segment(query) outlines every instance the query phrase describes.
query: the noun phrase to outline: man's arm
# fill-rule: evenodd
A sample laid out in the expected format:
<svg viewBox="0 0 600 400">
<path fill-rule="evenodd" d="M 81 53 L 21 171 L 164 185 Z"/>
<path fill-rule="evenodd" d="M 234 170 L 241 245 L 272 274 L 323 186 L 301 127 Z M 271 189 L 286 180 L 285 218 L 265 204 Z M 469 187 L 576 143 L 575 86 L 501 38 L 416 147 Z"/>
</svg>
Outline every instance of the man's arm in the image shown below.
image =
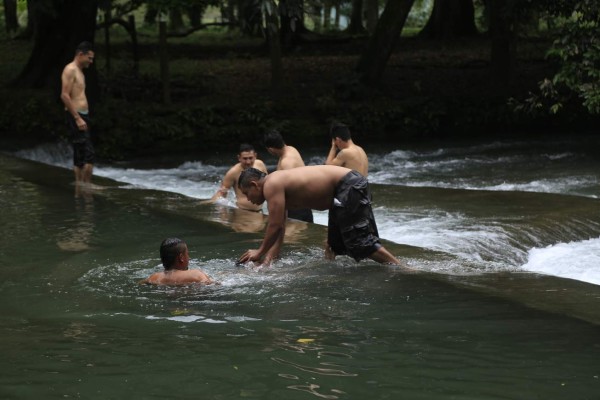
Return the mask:
<svg viewBox="0 0 600 400">
<path fill-rule="evenodd" d="M 234 179 L 235 171 L 233 166 L 225 175 L 222 181 L 221 185 L 217 191 L 209 201 L 210 202 L 214 202 L 221 198 L 226 198 L 229 190 L 232 186 L 236 184 Z"/>
<path fill-rule="evenodd" d="M 335 139 L 332 139 L 332 144 L 325 163 L 327 165 L 344 166 L 344 161 L 339 158 L 340 157 L 338 156 L 342 154 L 341 150 L 338 155 L 337 150 L 337 148 L 335 144 Z"/>
<path fill-rule="evenodd" d="M 285 221 L 287 221 L 287 216 L 284 222 L 283 229 L 281 233 L 275 242 L 271 247 L 266 253 L 263 261 L 263 265 L 269 266 L 271 263 L 279 257 L 280 250 L 284 241 L 286 224 Z"/>
<path fill-rule="evenodd" d="M 268 254 L 274 255 L 276 251 L 278 253 L 281 243 L 277 246 L 278 241 L 283 241 L 283 237 L 285 230 L 286 215 L 285 202 L 285 191 L 282 183 L 276 182 L 269 182 L 268 187 L 263 187 L 263 192 L 268 205 L 268 224 L 266 230 L 265 236 L 259 248 L 254 250 L 248 250 L 240 257 L 239 262 L 255 261 L 259 261 L 263 255 Z"/>
<path fill-rule="evenodd" d="M 63 71 L 61 78 L 62 87 L 61 88 L 61 98 L 67 110 L 73 117 L 79 129 L 83 131 L 87 129 L 86 123 L 81 117 L 73 104 L 71 97 L 72 92 L 76 74 L 75 68 L 71 66 L 67 66 Z"/>
</svg>

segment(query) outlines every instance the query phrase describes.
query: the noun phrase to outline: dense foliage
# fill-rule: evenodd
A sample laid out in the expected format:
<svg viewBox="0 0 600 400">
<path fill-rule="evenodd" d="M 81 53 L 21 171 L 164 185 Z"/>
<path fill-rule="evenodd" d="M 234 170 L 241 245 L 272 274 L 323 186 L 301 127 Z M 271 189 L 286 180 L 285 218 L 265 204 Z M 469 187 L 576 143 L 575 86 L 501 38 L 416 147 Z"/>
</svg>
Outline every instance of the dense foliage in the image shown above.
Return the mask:
<svg viewBox="0 0 600 400">
<path fill-rule="evenodd" d="M 600 83 L 599 5 L 594 0 L 507 0 L 521 61 L 514 83 L 498 88 L 489 72 L 489 6 L 493 0 L 473 0 L 476 31 L 469 39 L 448 36 L 424 40 L 418 33 L 429 21 L 433 6 L 444 0 L 415 0 L 402 31 L 403 43 L 393 48 L 391 66 L 382 71 L 381 81 L 365 84 L 356 74 L 356 62 L 374 34 L 367 31 L 358 34 L 345 30 L 357 0 L 99 0 L 96 39 L 98 48 L 96 68 L 85 72 L 97 75 L 87 83 L 96 82 L 95 126 L 100 136 L 98 151 L 107 159 L 180 147 L 222 149 L 241 141 L 251 141 L 272 125 L 280 128 L 294 141 L 319 146 L 328 120 L 342 119 L 371 140 L 396 141 L 483 135 L 498 132 L 542 130 L 549 126 L 576 128 L 572 120 L 589 127 L 590 115 L 600 114 Z M 0 91 L 6 107 L 0 111 L 1 134 L 7 139 L 13 131 L 35 140 L 54 139 L 65 134 L 55 87 L 29 91 L 21 84 L 17 95 L 9 88 Z M 170 82 L 173 95 L 173 104 L 163 103 L 160 94 L 164 87 L 156 49 L 158 39 L 157 20 L 164 20 L 166 10 L 169 18 Z M 268 88 L 275 70 L 264 63 L 273 47 L 273 36 L 267 37 L 267 17 L 276 17 L 268 22 L 282 35 L 301 35 L 293 39 L 281 37 L 281 90 L 278 98 Z M 125 34 L 126 19 L 135 15 L 140 49 L 132 45 L 134 29 Z M 42 53 L 29 55 L 40 74 L 48 71 Z M 380 13 L 391 0 L 363 0 L 363 7 L 378 5 Z M 51 3 L 58 7 L 83 5 L 76 0 L 57 0 Z M 541 55 L 531 54 L 527 46 L 536 41 Z M 531 90 L 528 100 L 507 104 L 507 96 L 524 99 Z M 220 67 L 209 70 L 211 63 L 205 62 L 213 56 Z M 112 51 L 108 52 L 108 30 L 114 35 L 111 40 Z M 19 2 L 19 13 L 24 14 L 26 2 Z M 65 65 L 63 59 L 53 67 L 59 70 Z M 58 82 L 58 78 L 51 76 L 42 82 Z M 105 62 L 109 56 L 113 58 L 110 70 Z M 106 18 L 122 21 L 111 26 Z M 42 121 L 29 115 L 47 115 Z M 535 40 L 523 39 L 533 31 Z M 0 68 L 10 59 L 3 57 Z M 540 91 L 533 95 L 538 82 Z"/>
<path fill-rule="evenodd" d="M 533 114 L 547 112 L 554 114 L 562 112 L 566 109 L 570 112 L 578 112 L 575 108 L 580 105 L 591 114 L 600 115 L 600 6 L 596 0 L 565 0 L 544 2 L 535 6 L 541 7 L 551 15 L 558 29 L 556 37 L 547 53 L 548 59 L 556 63 L 557 71 L 552 77 L 548 77 L 539 83 L 539 93 L 532 93 L 527 100 L 521 103 L 516 102 L 516 109 Z"/>
</svg>

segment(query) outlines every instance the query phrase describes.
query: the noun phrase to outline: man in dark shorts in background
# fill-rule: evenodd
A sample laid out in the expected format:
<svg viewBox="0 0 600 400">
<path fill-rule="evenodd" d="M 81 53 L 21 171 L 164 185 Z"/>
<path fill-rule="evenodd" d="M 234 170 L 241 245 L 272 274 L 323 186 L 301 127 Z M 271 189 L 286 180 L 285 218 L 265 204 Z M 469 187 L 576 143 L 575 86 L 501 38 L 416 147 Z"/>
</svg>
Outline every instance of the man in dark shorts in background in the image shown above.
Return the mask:
<svg viewBox="0 0 600 400">
<path fill-rule="evenodd" d="M 90 183 L 93 171 L 93 165 L 95 157 L 94 149 L 91 138 L 91 133 L 89 123 L 89 107 L 85 91 L 85 78 L 83 73 L 83 69 L 87 68 L 94 62 L 94 51 L 91 43 L 87 42 L 82 42 L 77 46 L 74 58 L 72 62 L 66 65 L 62 73 L 61 80 L 62 85 L 61 92 L 61 99 L 65 106 L 67 124 L 70 132 L 74 155 L 74 169 L 76 184 L 83 183 Z"/>
<path fill-rule="evenodd" d="M 282 136 L 277 130 L 271 130 L 264 135 L 263 139 L 263 143 L 269 153 L 278 157 L 277 171 L 306 166 L 300 154 L 296 148 L 292 146 L 286 145 Z M 292 210 L 288 210 L 287 218 L 313 223 L 314 221 L 312 211 L 309 207 L 304 209 Z"/>
</svg>

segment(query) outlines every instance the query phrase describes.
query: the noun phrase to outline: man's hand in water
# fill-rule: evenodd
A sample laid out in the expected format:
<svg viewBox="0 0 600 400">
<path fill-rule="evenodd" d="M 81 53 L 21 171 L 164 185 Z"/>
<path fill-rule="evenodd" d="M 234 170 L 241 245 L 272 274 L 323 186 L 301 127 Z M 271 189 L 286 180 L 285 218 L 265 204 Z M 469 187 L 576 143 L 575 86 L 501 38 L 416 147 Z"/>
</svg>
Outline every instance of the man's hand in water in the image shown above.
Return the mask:
<svg viewBox="0 0 600 400">
<path fill-rule="evenodd" d="M 245 263 L 249 261 L 259 261 L 260 259 L 260 255 L 259 250 L 255 249 L 250 249 L 245 252 L 238 260 L 239 263 Z"/>
</svg>

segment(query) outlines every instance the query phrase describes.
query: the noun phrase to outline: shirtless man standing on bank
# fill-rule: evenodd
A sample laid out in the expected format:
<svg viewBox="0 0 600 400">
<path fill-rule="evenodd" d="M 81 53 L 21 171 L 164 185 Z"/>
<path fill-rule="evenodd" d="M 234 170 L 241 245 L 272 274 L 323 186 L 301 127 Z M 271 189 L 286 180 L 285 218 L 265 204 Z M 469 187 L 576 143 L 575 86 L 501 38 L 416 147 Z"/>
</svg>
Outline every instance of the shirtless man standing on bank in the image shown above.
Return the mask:
<svg viewBox="0 0 600 400">
<path fill-rule="evenodd" d="M 249 168 L 255 168 L 267 174 L 267 169 L 263 161 L 257 159 L 257 155 L 253 146 L 249 144 L 241 144 L 238 156 L 238 163 L 231 167 L 225 175 L 218 190 L 208 202 L 214 202 L 222 198 L 226 198 L 230 188 L 234 188 L 236 196 L 236 204 L 238 208 L 245 210 L 257 212 L 262 211 L 262 204 L 254 204 L 248 200 L 244 194 L 240 190 L 237 185 L 238 178 L 243 171 Z"/>
<path fill-rule="evenodd" d="M 266 199 L 268 207 L 268 224 L 264 238 L 259 248 L 247 250 L 237 261 L 241 263 L 252 261 L 268 265 L 279 253 L 282 242 L 281 237 L 285 233 L 286 210 L 308 208 L 320 210 L 329 210 L 328 235 L 327 243 L 334 256 L 346 254 L 357 260 L 369 258 L 380 263 L 398 265 L 402 263 L 381 245 L 370 201 L 371 197 L 367 179 L 356 171 L 337 166 L 318 165 L 301 167 L 273 172 L 267 176 L 260 171 L 250 168 L 241 173 L 238 184 L 244 195 L 255 204 L 262 204 Z"/>
<path fill-rule="evenodd" d="M 87 42 L 82 42 L 77 46 L 74 58 L 72 62 L 66 65 L 62 73 L 61 80 L 62 85 L 61 92 L 61 99 L 65 107 L 67 123 L 69 127 L 74 156 L 74 170 L 76 183 L 90 183 L 93 171 L 93 166 L 95 154 L 91 138 L 91 133 L 89 123 L 89 108 L 87 98 L 85 92 L 86 87 L 83 69 L 87 68 L 94 62 L 94 51 L 91 43 Z"/>
<path fill-rule="evenodd" d="M 355 144 L 351 138 L 350 130 L 346 125 L 339 123 L 334 123 L 331 128 L 330 132 L 332 141 L 330 150 L 327 157 L 325 164 L 345 167 L 350 169 L 355 170 L 365 177 L 368 177 L 368 158 L 363 148 Z"/>
</svg>

